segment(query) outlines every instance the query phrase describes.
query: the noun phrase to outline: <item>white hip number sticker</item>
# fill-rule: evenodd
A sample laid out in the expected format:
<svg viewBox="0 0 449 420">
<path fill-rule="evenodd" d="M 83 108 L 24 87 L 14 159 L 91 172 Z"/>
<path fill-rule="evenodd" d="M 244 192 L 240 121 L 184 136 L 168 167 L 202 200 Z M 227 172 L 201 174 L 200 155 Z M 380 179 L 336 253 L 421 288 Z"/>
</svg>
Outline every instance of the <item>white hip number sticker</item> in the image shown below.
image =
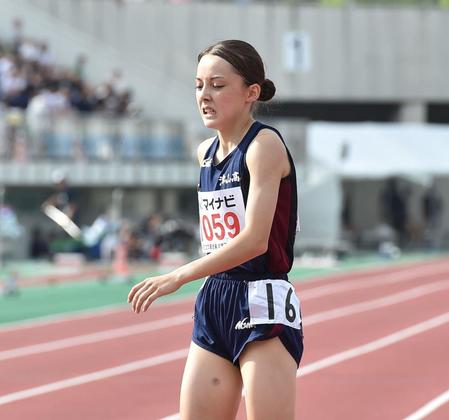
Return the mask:
<svg viewBox="0 0 449 420">
<path fill-rule="evenodd" d="M 283 324 L 297 329 L 301 329 L 300 303 L 292 284 L 284 280 L 257 280 L 248 282 L 248 294 L 250 317 L 250 323 L 254 325 L 259 324 Z"/>
</svg>

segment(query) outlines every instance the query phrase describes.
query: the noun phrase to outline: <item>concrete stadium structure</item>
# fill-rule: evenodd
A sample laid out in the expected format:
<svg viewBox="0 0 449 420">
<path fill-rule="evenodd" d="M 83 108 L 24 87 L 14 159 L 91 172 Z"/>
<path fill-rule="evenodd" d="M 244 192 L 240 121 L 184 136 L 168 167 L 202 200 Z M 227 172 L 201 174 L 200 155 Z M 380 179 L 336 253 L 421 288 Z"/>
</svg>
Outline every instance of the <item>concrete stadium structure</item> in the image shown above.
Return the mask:
<svg viewBox="0 0 449 420">
<path fill-rule="evenodd" d="M 114 187 L 125 188 L 126 216 L 138 219 L 152 211 L 196 217 L 195 187 L 197 182 L 197 165 L 193 158 L 195 146 L 209 133 L 202 128 L 194 100 L 194 78 L 197 54 L 202 48 L 220 39 L 235 38 L 248 40 L 258 49 L 266 62 L 267 74 L 277 85 L 276 99 L 271 107 L 261 110 L 262 116 L 281 125 L 300 168 L 306 163 L 306 127 L 310 121 L 449 123 L 449 86 L 447 72 L 449 65 L 449 11 L 431 7 L 387 7 L 350 5 L 339 8 L 329 8 L 316 5 L 295 5 L 254 3 L 196 2 L 176 5 L 158 1 L 66 0 L 3 0 L 0 4 L 0 37 L 8 37 L 12 19 L 20 15 L 25 24 L 25 35 L 48 41 L 56 62 L 72 67 L 77 54 L 84 53 L 88 55 L 87 77 L 93 83 L 101 82 L 115 68 L 122 68 L 127 84 L 133 88 L 136 98 L 149 118 L 169 127 L 172 120 L 182 124 L 185 150 L 182 160 L 153 160 L 136 163 L 112 159 L 101 162 L 44 161 L 23 163 L 1 161 L 0 166 L 0 183 L 6 186 L 12 201 L 18 203 L 30 188 L 41 188 L 34 201 L 39 202 L 50 184 L 52 170 L 62 168 L 70 175 L 72 184 L 91 205 L 85 216 L 86 222 L 104 208 Z M 341 193 L 335 193 L 336 211 L 341 210 Z M 22 208 L 24 217 L 31 223 L 32 215 Z M 303 170 L 301 182 L 307 187 Z"/>
<path fill-rule="evenodd" d="M 100 80 L 114 67 L 120 67 L 148 113 L 161 117 L 190 119 L 197 117 L 192 92 L 197 53 L 211 42 L 227 38 L 245 39 L 254 44 L 266 61 L 268 73 L 277 85 L 277 100 L 281 102 L 356 103 L 366 103 L 397 106 L 398 115 L 390 115 L 388 119 L 426 121 L 428 105 L 449 104 L 449 87 L 446 70 L 449 64 L 449 11 L 430 7 L 396 7 L 350 6 L 329 9 L 318 5 L 244 4 L 206 2 L 172 5 L 156 1 L 66 0 L 5 0 L 0 3 L 1 34 L 7 33 L 13 16 L 23 16 L 27 34 L 48 40 L 57 59 L 71 66 L 78 51 L 88 53 L 88 73 L 93 80 Z M 289 55 L 285 38 L 288 33 L 298 33 L 307 36 L 308 66 L 287 69 L 285 54 Z"/>
</svg>

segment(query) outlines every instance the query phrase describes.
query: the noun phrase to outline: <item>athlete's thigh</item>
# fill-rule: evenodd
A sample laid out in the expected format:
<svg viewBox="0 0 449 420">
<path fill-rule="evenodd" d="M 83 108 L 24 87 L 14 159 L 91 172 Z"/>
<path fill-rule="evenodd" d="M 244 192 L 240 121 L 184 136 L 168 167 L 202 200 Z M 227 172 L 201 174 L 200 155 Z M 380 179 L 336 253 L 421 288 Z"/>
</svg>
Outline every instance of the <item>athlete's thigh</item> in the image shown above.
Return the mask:
<svg viewBox="0 0 449 420">
<path fill-rule="evenodd" d="M 278 337 L 261 341 L 255 341 L 248 344 L 239 359 L 242 378 L 244 385 L 247 416 L 248 420 L 294 420 L 295 414 L 296 378 L 297 364 Z"/>
<path fill-rule="evenodd" d="M 184 372 L 181 389 L 180 410 L 182 420 L 229 420 L 234 418 L 238 409 L 241 397 L 242 382 L 239 369 L 229 361 L 192 343 L 189 352 Z"/>
</svg>

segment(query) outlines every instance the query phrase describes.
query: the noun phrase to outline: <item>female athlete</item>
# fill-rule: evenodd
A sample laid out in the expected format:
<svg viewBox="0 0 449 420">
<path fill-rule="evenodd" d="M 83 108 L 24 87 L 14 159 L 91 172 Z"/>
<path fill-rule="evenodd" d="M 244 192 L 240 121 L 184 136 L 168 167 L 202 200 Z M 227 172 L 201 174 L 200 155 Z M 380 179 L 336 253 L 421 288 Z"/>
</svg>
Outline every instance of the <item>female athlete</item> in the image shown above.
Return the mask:
<svg viewBox="0 0 449 420">
<path fill-rule="evenodd" d="M 297 220 L 296 168 L 278 130 L 255 120 L 252 113 L 257 101 L 268 101 L 275 93 L 275 86 L 265 75 L 263 63 L 257 51 L 248 43 L 236 40 L 226 40 L 208 47 L 199 54 L 196 79 L 196 96 L 198 108 L 205 126 L 217 130 L 217 136 L 201 143 L 197 151 L 200 167 L 199 198 L 201 242 L 205 256 L 164 275 L 148 278 L 131 289 L 128 299 L 136 313 L 144 312 L 159 297 L 173 292 L 186 283 L 203 277 L 207 278 L 196 299 L 192 339 L 181 386 L 180 411 L 182 420 L 227 420 L 235 418 L 244 386 L 247 418 L 251 420 L 293 420 L 295 416 L 296 373 L 303 351 L 300 309 L 298 299 L 287 275 L 291 268 Z"/>
</svg>

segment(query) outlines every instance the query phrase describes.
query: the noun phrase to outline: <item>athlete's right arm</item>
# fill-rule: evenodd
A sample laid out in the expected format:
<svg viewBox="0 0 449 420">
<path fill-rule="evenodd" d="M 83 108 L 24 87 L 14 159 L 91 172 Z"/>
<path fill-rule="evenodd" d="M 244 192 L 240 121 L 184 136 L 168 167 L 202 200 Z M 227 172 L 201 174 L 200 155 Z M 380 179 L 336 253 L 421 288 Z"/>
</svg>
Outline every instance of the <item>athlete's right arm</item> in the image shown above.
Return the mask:
<svg viewBox="0 0 449 420">
<path fill-rule="evenodd" d="M 131 290 L 128 296 L 128 302 L 132 304 L 134 311 L 138 313 L 142 310 L 146 312 L 152 301 L 159 297 L 176 291 L 181 285 L 177 280 L 176 282 L 172 272 L 165 275 L 148 278 L 135 285 Z M 215 138 L 209 138 L 200 143 L 197 149 L 197 156 L 200 167 L 201 166 L 207 151 Z"/>
<path fill-rule="evenodd" d="M 153 301 L 161 296 L 171 293 L 187 282 L 227 270 L 264 253 L 268 246 L 268 240 L 276 205 L 281 178 L 286 175 L 289 169 L 289 164 L 285 146 L 272 132 L 268 134 L 259 133 L 247 153 L 247 164 L 251 179 L 245 215 L 245 228 L 231 241 L 219 249 L 207 255 L 182 266 L 170 273 L 146 279 L 133 287 L 128 297 L 128 301 L 132 304 L 133 310 L 138 313 L 147 310 Z M 202 150 L 207 148 L 207 143 L 200 145 L 198 156 L 201 164 L 204 157 Z"/>
</svg>

